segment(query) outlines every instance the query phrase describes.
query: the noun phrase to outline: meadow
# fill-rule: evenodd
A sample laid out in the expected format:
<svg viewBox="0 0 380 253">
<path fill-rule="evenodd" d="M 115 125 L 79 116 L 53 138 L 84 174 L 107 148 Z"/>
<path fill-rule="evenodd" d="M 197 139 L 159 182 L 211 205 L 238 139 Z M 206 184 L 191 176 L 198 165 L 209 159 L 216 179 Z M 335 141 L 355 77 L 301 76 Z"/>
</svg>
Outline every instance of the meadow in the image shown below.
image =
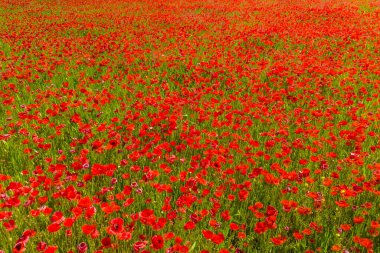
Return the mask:
<svg viewBox="0 0 380 253">
<path fill-rule="evenodd" d="M 198 252 L 202 253 L 309 252 L 380 253 L 380 2 L 367 0 L 154 0 L 0 0 L 0 253 L 42 252 L 47 253 L 99 253 Z"/>
</svg>

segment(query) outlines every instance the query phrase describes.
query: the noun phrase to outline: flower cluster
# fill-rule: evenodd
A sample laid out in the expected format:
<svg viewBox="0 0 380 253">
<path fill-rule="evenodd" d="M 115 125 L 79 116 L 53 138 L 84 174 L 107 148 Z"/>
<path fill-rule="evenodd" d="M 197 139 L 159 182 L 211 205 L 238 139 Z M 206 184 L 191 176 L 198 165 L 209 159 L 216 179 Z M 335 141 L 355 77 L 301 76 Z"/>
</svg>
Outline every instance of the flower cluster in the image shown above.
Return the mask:
<svg viewBox="0 0 380 253">
<path fill-rule="evenodd" d="M 244 253 L 255 252 L 380 252 L 380 187 L 380 56 L 380 5 L 375 1 L 354 0 L 304 1 L 261 0 L 165 1 L 100 0 L 34 1 L 9 0 L 0 2 L 0 195 L 0 252 L 86 253 L 131 252 L 137 253 L 160 252 Z"/>
</svg>

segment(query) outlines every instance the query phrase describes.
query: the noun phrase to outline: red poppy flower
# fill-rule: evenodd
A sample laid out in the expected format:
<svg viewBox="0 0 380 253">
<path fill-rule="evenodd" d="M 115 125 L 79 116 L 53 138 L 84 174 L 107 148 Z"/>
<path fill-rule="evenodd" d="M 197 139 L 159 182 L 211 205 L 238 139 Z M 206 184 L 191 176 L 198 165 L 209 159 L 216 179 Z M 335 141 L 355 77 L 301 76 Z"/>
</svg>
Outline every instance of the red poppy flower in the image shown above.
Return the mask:
<svg viewBox="0 0 380 253">
<path fill-rule="evenodd" d="M 11 231 L 15 229 L 17 227 L 14 220 L 9 220 L 8 222 L 4 221 L 3 224 L 3 225 L 7 231 Z"/>
<path fill-rule="evenodd" d="M 79 252 L 79 253 L 83 253 L 87 251 L 88 247 L 86 243 L 85 242 L 81 242 L 77 247 L 77 248 Z"/>
<path fill-rule="evenodd" d="M 295 239 L 300 240 L 304 238 L 303 234 L 302 234 L 298 232 L 294 232 L 293 235 Z"/>
<path fill-rule="evenodd" d="M 153 236 L 151 240 L 152 242 L 152 248 L 156 250 L 158 250 L 162 248 L 163 248 L 164 244 L 164 240 L 162 236 L 158 235 L 154 235 L 156 236 Z"/>
<path fill-rule="evenodd" d="M 276 246 L 281 245 L 287 240 L 287 238 L 281 235 L 280 236 L 272 238 L 271 239 L 271 240 Z"/>
<path fill-rule="evenodd" d="M 239 192 L 239 199 L 240 201 L 244 201 L 248 198 L 249 194 L 250 193 L 246 190 L 242 190 L 240 191 Z"/>
<path fill-rule="evenodd" d="M 217 233 L 219 234 L 214 234 L 211 239 L 212 242 L 216 244 L 221 244 L 225 239 L 224 235 L 221 233 Z"/>
<path fill-rule="evenodd" d="M 82 208 L 87 208 L 91 206 L 92 205 L 92 201 L 90 197 L 86 196 L 86 197 L 80 199 L 78 203 L 78 206 Z"/>
<path fill-rule="evenodd" d="M 66 218 L 64 222 L 63 223 L 64 226 L 67 227 L 72 227 L 73 223 L 74 225 L 75 219 L 71 218 Z"/>
<path fill-rule="evenodd" d="M 82 226 L 82 232 L 87 235 L 88 235 L 92 233 L 96 230 L 96 225 L 88 225 L 86 224 Z"/>
<path fill-rule="evenodd" d="M 132 236 L 131 232 L 124 231 L 122 232 L 121 232 L 116 235 L 118 240 L 125 241 L 129 240 L 133 237 Z"/>
<path fill-rule="evenodd" d="M 15 253 L 21 253 L 26 251 L 25 243 L 23 242 L 17 242 L 14 247 L 12 252 Z"/>
<path fill-rule="evenodd" d="M 136 242 L 133 246 L 134 250 L 138 252 L 144 248 L 145 248 L 148 242 L 146 241 L 140 241 Z"/>
<path fill-rule="evenodd" d="M 264 222 L 257 222 L 255 226 L 254 231 L 259 234 L 264 233 L 267 229 L 267 228 Z"/>
<path fill-rule="evenodd" d="M 106 230 L 107 230 L 107 233 L 114 235 L 116 235 L 124 231 L 124 226 L 123 228 L 124 220 L 121 218 L 113 218 L 109 223 L 109 225 Z"/>
<path fill-rule="evenodd" d="M 234 223 L 230 223 L 230 229 L 234 231 L 241 229 L 240 228 L 240 226 L 238 224 Z"/>
<path fill-rule="evenodd" d="M 112 247 L 111 237 L 110 239 L 110 237 L 106 237 L 101 240 L 102 246 L 102 248 L 108 248 Z"/>
<path fill-rule="evenodd" d="M 339 227 L 341 227 L 343 231 L 349 231 L 351 229 L 351 225 L 347 224 L 343 224 Z"/>
<path fill-rule="evenodd" d="M 312 213 L 311 208 L 305 207 L 299 207 L 298 210 L 297 210 L 299 214 L 303 215 L 307 215 Z"/>
<path fill-rule="evenodd" d="M 214 235 L 211 231 L 207 230 L 202 230 L 202 232 L 203 236 L 207 239 L 211 239 L 213 236 Z"/>
<path fill-rule="evenodd" d="M 46 244 L 48 243 L 43 242 L 39 242 L 37 245 L 36 250 L 38 251 L 42 251 L 46 249 L 48 245 Z"/>
<path fill-rule="evenodd" d="M 356 216 L 355 216 L 353 220 L 355 222 L 353 223 L 359 224 L 363 222 L 364 222 L 364 218 L 359 216 L 360 217 Z"/>
<path fill-rule="evenodd" d="M 185 223 L 184 228 L 186 230 L 190 230 L 194 229 L 196 225 L 193 221 L 188 221 L 190 222 Z"/>
<path fill-rule="evenodd" d="M 335 201 L 336 205 L 340 207 L 345 208 L 350 206 L 346 201 L 342 200 L 343 201 Z"/>
<path fill-rule="evenodd" d="M 58 250 L 58 246 L 52 245 L 54 246 L 49 246 L 45 249 L 44 253 L 54 253 Z"/>
<path fill-rule="evenodd" d="M 59 231 L 61 227 L 61 225 L 57 223 L 52 223 L 54 224 L 50 224 L 47 228 L 47 230 L 51 233 L 53 233 Z"/>
<path fill-rule="evenodd" d="M 373 248 L 373 241 L 367 238 L 362 238 L 358 236 L 354 236 L 353 242 L 358 243 L 362 246 L 369 250 Z"/>
</svg>

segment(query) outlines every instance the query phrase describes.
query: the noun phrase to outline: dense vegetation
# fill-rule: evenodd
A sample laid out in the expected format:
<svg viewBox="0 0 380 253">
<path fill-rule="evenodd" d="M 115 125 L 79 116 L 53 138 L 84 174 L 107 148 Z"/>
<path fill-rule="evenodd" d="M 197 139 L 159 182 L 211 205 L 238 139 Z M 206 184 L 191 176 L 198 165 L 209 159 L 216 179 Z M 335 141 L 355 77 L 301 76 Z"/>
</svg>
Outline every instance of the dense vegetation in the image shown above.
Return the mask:
<svg viewBox="0 0 380 253">
<path fill-rule="evenodd" d="M 127 1 L 47 0 L 0 0 L 0 228 L 0 252 L 210 252 L 379 252 L 380 212 L 380 138 L 380 51 L 380 3 L 363 0 L 245 1 L 219 0 Z"/>
</svg>

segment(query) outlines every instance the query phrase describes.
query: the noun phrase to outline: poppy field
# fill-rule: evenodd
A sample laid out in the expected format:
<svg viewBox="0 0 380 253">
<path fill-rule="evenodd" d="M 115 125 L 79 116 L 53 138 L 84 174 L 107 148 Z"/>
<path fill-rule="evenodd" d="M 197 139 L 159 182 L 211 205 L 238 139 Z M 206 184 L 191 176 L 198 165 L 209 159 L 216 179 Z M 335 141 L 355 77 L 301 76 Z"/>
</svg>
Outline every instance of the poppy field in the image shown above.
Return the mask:
<svg viewBox="0 0 380 253">
<path fill-rule="evenodd" d="M 171 1 L 129 0 L 0 0 L 0 252 L 130 253 L 167 252 L 233 253 L 268 252 L 380 252 L 380 2 L 367 0 L 175 0 Z"/>
</svg>

